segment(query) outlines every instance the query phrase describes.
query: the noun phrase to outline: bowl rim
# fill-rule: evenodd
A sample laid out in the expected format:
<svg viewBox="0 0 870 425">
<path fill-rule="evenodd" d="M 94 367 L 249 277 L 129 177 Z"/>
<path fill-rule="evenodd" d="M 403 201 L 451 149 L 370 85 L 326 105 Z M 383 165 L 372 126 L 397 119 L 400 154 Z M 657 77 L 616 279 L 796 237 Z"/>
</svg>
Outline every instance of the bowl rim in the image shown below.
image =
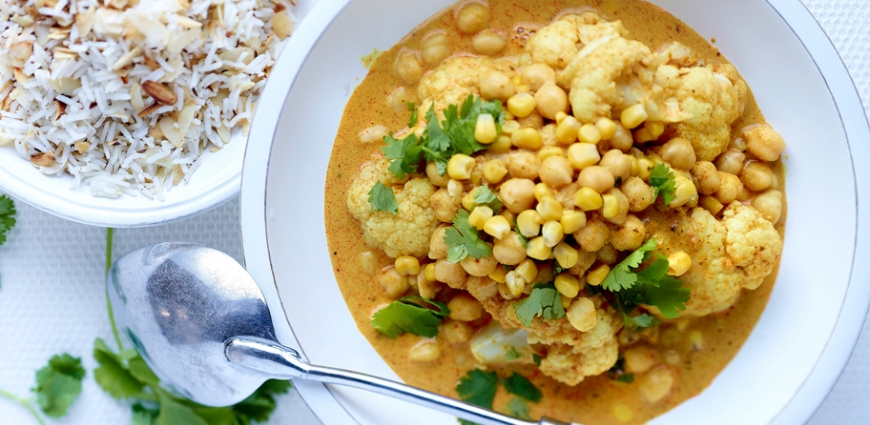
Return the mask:
<svg viewBox="0 0 870 425">
<path fill-rule="evenodd" d="M 850 276 L 845 298 L 834 328 L 822 353 L 800 387 L 771 423 L 780 424 L 804 423 L 813 415 L 833 388 L 857 343 L 870 303 L 870 264 L 856 261 L 870 255 L 870 204 L 867 200 L 870 196 L 866 187 L 856 186 L 856 235 Z M 870 157 L 870 125 L 853 79 L 831 40 L 804 4 L 795 0 L 764 0 L 786 23 L 813 59 L 832 96 L 845 131 L 855 182 L 870 181 L 870 168 L 855 157 Z M 245 151 L 240 208 L 241 212 L 243 249 L 248 270 L 260 284 L 270 305 L 282 307 L 272 311 L 278 338 L 299 344 L 283 311 L 283 305 L 279 295 L 269 247 L 267 197 L 268 166 L 273 144 L 248 145 Z M 274 67 L 281 68 L 286 77 L 280 80 L 272 79 L 267 85 L 262 101 L 284 105 L 284 99 L 293 87 L 296 76 L 323 33 L 352 0 L 318 1 L 298 27 L 288 46 L 298 53 L 281 56 Z M 298 381 L 296 385 L 304 401 L 323 424 L 358 423 L 325 385 Z M 283 107 L 257 113 L 252 123 L 251 138 L 274 140 Z"/>
</svg>

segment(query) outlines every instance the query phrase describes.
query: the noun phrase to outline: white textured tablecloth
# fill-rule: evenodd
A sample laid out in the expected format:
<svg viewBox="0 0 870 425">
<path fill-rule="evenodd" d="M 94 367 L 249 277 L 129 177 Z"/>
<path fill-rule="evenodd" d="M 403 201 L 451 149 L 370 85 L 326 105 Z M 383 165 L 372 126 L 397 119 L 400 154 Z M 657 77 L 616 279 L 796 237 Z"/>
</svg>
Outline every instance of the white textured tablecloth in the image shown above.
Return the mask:
<svg viewBox="0 0 870 425">
<path fill-rule="evenodd" d="M 91 355 L 94 337 L 111 338 L 105 307 L 103 276 L 105 231 L 64 221 L 19 203 L 18 224 L 0 251 L 0 388 L 26 397 L 34 383 L 34 374 L 53 354 L 65 352 L 82 357 L 88 373 L 83 392 L 66 417 L 49 423 L 100 425 L 122 425 L 130 422 L 130 407 L 105 395 L 93 381 L 92 373 L 95 363 Z M 835 44 L 854 78 L 864 102 L 865 112 L 870 110 L 870 0 L 803 0 Z M 224 251 L 241 261 L 242 253 L 237 199 L 218 208 L 183 222 L 154 228 L 116 231 L 115 250 L 116 256 L 147 244 L 172 240 L 198 242 Z M 870 384 L 870 326 L 866 326 L 849 363 L 832 393 L 809 423 L 813 425 L 834 424 L 870 424 L 870 400 L 867 395 Z M 279 407 L 269 423 L 313 425 L 318 423 L 296 394 L 279 398 Z M 33 418 L 20 406 L 0 398 L 0 424 L 36 424 Z"/>
</svg>

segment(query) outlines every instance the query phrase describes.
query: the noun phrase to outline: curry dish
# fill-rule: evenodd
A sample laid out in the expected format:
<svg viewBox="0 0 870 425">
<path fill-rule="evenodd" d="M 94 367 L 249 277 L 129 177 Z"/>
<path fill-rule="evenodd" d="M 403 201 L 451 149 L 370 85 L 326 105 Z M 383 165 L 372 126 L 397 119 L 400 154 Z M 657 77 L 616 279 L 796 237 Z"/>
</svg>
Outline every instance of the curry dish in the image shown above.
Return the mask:
<svg viewBox="0 0 870 425">
<path fill-rule="evenodd" d="M 410 384 L 520 417 L 550 417 L 587 424 L 644 423 L 701 392 L 736 354 L 757 321 L 771 293 L 782 250 L 786 208 L 782 161 L 785 140 L 765 121 L 745 81 L 713 45 L 666 11 L 640 0 L 493 0 L 462 2 L 432 17 L 391 49 L 372 59 L 370 71 L 348 102 L 333 149 L 326 183 L 326 228 L 336 279 L 360 330 L 397 374 Z"/>
</svg>

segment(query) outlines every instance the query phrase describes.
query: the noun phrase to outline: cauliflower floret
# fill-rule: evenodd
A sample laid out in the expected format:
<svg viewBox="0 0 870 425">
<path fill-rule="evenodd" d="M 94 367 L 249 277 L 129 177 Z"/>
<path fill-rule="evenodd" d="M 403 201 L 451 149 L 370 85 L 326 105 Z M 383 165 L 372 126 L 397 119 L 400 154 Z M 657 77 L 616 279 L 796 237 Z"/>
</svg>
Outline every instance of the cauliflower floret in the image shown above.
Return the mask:
<svg viewBox="0 0 870 425">
<path fill-rule="evenodd" d="M 557 345 L 549 348 L 547 356 L 542 359 L 539 369 L 542 373 L 568 385 L 576 385 L 583 381 L 585 377 L 598 375 L 610 369 L 618 359 L 618 344 L 616 339 L 610 339 L 600 347 Z"/>
<path fill-rule="evenodd" d="M 615 35 L 626 36 L 627 32 L 621 21 L 607 22 L 602 22 L 599 15 L 592 12 L 587 12 L 580 15 L 572 14 L 567 14 L 554 23 L 542 28 L 528 40 L 525 50 L 533 62 L 546 64 L 552 68 L 559 69 L 566 67 L 579 52 L 578 44 L 587 44 L 596 39 L 608 35 Z"/>
<path fill-rule="evenodd" d="M 398 213 L 394 216 L 388 212 L 380 211 L 372 212 L 368 197 L 373 186 L 379 181 L 387 183 L 396 183 L 389 178 L 390 174 L 386 168 L 389 163 L 385 160 L 375 160 L 363 165 L 348 191 L 347 204 L 352 215 L 361 222 L 366 242 L 370 247 L 382 249 L 388 256 L 395 258 L 404 255 L 409 255 L 420 258 L 426 256 L 429 250 L 429 241 L 439 222 L 431 205 L 431 198 L 436 188 L 425 178 L 413 178 L 402 186 L 392 186 L 398 205 Z"/>
<path fill-rule="evenodd" d="M 479 96 L 480 92 L 479 86 L 480 76 L 486 72 L 495 71 L 503 72 L 512 79 L 516 74 L 515 65 L 506 60 L 496 60 L 485 57 L 476 57 L 462 56 L 446 60 L 433 71 L 425 75 L 421 80 L 418 86 L 418 97 L 421 101 L 418 109 L 419 115 L 422 119 L 433 105 L 439 113 L 452 104 L 459 105 L 471 94 Z"/>
<path fill-rule="evenodd" d="M 669 65 L 661 65 L 656 72 L 655 82 L 663 91 L 651 97 L 659 99 L 659 104 L 668 104 L 669 108 L 665 106 L 660 108 L 669 109 L 678 108 L 678 112 L 673 112 L 676 118 L 657 117 L 666 122 L 682 121 L 674 126 L 680 136 L 689 140 L 692 144 L 699 160 L 711 161 L 726 150 L 731 140 L 731 126 L 743 113 L 747 97 L 748 87 L 731 65 L 718 65 L 710 67 L 679 68 Z"/>
</svg>

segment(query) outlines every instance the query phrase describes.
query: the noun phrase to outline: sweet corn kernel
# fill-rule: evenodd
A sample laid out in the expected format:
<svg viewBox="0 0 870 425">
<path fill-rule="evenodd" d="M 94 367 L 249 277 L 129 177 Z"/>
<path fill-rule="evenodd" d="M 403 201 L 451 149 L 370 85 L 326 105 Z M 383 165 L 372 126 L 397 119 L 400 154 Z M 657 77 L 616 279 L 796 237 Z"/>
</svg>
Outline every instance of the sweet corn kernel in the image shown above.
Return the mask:
<svg viewBox="0 0 870 425">
<path fill-rule="evenodd" d="M 566 116 L 558 125 L 555 132 L 557 141 L 564 145 L 570 145 L 576 141 L 582 125 L 577 119 L 572 116 Z"/>
<path fill-rule="evenodd" d="M 566 112 L 562 111 L 558 111 L 555 116 L 555 120 L 557 124 L 557 125 L 561 124 L 564 119 L 569 116 Z"/>
<path fill-rule="evenodd" d="M 496 139 L 496 141 L 489 145 L 488 152 L 495 154 L 508 153 L 512 146 L 511 136 L 503 134 Z"/>
<path fill-rule="evenodd" d="M 564 153 L 561 147 L 551 146 L 549 147 L 544 147 L 538 151 L 538 160 L 542 161 L 551 156 L 564 156 Z"/>
<path fill-rule="evenodd" d="M 535 185 L 534 191 L 534 195 L 537 201 L 540 202 L 544 199 L 548 197 L 552 198 L 556 196 L 555 191 L 551 188 L 545 183 L 539 183 Z"/>
<path fill-rule="evenodd" d="M 399 256 L 395 261 L 395 268 L 397 272 L 401 275 L 406 276 L 416 276 L 420 271 L 421 267 L 418 259 L 412 256 L 406 256 Z"/>
<path fill-rule="evenodd" d="M 549 259 L 553 249 L 545 244 L 544 238 L 539 236 L 529 241 L 527 247 L 527 256 L 541 261 Z"/>
<path fill-rule="evenodd" d="M 704 346 L 704 340 L 703 335 L 699 330 L 694 330 L 689 332 L 688 337 L 689 344 L 692 351 L 699 351 L 703 350 Z"/>
<path fill-rule="evenodd" d="M 449 159 L 447 167 L 447 173 L 452 179 L 461 180 L 466 180 L 471 177 L 471 173 L 475 165 L 475 160 L 470 156 L 462 154 L 455 154 Z"/>
<path fill-rule="evenodd" d="M 673 276 L 680 276 L 688 272 L 692 265 L 692 259 L 688 254 L 682 251 L 678 251 L 669 255 L 667 258 L 669 266 L 667 274 Z"/>
<path fill-rule="evenodd" d="M 700 205 L 709 212 L 713 215 L 717 215 L 725 206 L 713 196 L 704 196 L 700 198 Z"/>
<path fill-rule="evenodd" d="M 476 206 L 476 202 L 473 194 L 476 189 L 473 190 L 464 194 L 461 199 L 461 203 L 462 207 L 469 211 L 470 211 Z"/>
<path fill-rule="evenodd" d="M 479 142 L 483 144 L 490 144 L 495 141 L 498 135 L 495 121 L 492 115 L 488 114 L 480 114 L 478 117 L 475 127 L 474 137 Z"/>
<path fill-rule="evenodd" d="M 572 301 L 572 299 L 560 294 L 560 298 L 561 304 L 564 310 L 568 309 Z"/>
<path fill-rule="evenodd" d="M 484 168 L 484 177 L 489 183 L 496 184 L 502 181 L 508 171 L 503 161 L 499 160 L 490 160 Z"/>
<path fill-rule="evenodd" d="M 453 203 L 457 205 L 461 203 L 462 198 L 464 190 L 462 183 L 457 180 L 452 179 L 448 181 L 447 188 L 448 194 L 453 198 Z"/>
<path fill-rule="evenodd" d="M 505 121 L 504 125 L 502 127 L 502 133 L 509 136 L 514 132 L 520 129 L 521 127 L 520 123 L 518 121 L 514 120 L 508 120 L 510 121 Z"/>
<path fill-rule="evenodd" d="M 526 238 L 530 238 L 538 236 L 540 229 L 542 219 L 536 210 L 525 210 L 518 215 L 516 221 L 517 227 L 520 233 Z"/>
<path fill-rule="evenodd" d="M 515 117 L 524 118 L 530 115 L 535 110 L 537 105 L 535 97 L 528 93 L 518 93 L 508 99 L 508 109 Z"/>
<path fill-rule="evenodd" d="M 639 164 L 639 160 L 635 157 L 630 155 L 628 156 L 631 162 L 631 168 L 630 175 L 633 176 L 637 176 L 639 172 L 640 169 Z"/>
<path fill-rule="evenodd" d="M 656 139 L 649 130 L 645 128 L 642 128 L 634 132 L 633 136 L 636 143 L 645 143 L 656 140 Z"/>
<path fill-rule="evenodd" d="M 575 232 L 580 229 L 586 225 L 586 214 L 581 211 L 577 211 L 569 210 L 564 212 L 559 222 L 562 224 L 563 230 L 566 234 L 570 234 Z"/>
<path fill-rule="evenodd" d="M 488 277 L 498 283 L 506 283 L 506 277 L 507 271 L 502 267 L 496 267 L 496 269 L 488 275 Z"/>
<path fill-rule="evenodd" d="M 596 125 L 592 124 L 584 124 L 578 132 L 578 138 L 582 143 L 597 144 L 602 138 L 601 134 L 599 130 Z"/>
<path fill-rule="evenodd" d="M 563 240 L 564 234 L 561 224 L 557 221 L 548 221 L 543 225 L 541 234 L 544 239 L 545 245 L 551 248 L 556 246 Z"/>
<path fill-rule="evenodd" d="M 580 289 L 580 283 L 577 278 L 569 273 L 562 273 L 556 276 L 554 284 L 558 292 L 569 299 L 577 296 Z"/>
<path fill-rule="evenodd" d="M 536 278 L 538 271 L 537 267 L 534 261 L 527 258 L 520 263 L 514 270 L 527 282 L 532 282 Z"/>
<path fill-rule="evenodd" d="M 603 202 L 603 209 L 602 213 L 605 218 L 611 218 L 615 217 L 618 213 L 618 200 L 615 195 L 607 194 L 602 196 Z"/>
<path fill-rule="evenodd" d="M 608 265 L 604 264 L 595 269 L 588 272 L 586 276 L 587 283 L 592 286 L 596 286 L 600 285 L 611 271 L 610 267 Z"/>
<path fill-rule="evenodd" d="M 506 209 L 502 211 L 500 215 L 506 218 L 509 223 L 515 223 L 517 218 L 517 215 Z"/>
<path fill-rule="evenodd" d="M 650 176 L 651 170 L 655 164 L 650 160 L 646 158 L 638 158 L 638 171 L 637 176 L 643 180 L 648 181 Z"/>
<path fill-rule="evenodd" d="M 483 229 L 485 233 L 497 239 L 505 238 L 511 231 L 511 226 L 509 221 L 503 216 L 500 215 L 489 218 L 485 223 Z"/>
<path fill-rule="evenodd" d="M 663 123 L 659 121 L 648 121 L 644 123 L 644 128 L 648 130 L 653 137 L 657 139 L 659 137 L 664 133 L 665 128 Z"/>
<path fill-rule="evenodd" d="M 567 157 L 569 161 L 575 169 L 581 170 L 587 167 L 598 164 L 601 158 L 596 146 L 597 145 L 582 143 L 574 143 L 568 148 Z"/>
<path fill-rule="evenodd" d="M 527 282 L 520 274 L 515 271 L 511 271 L 506 273 L 505 279 L 505 283 L 507 287 L 510 294 L 515 297 L 521 295 L 525 288 Z"/>
<path fill-rule="evenodd" d="M 565 242 L 560 242 L 554 249 L 554 256 L 559 266 L 566 269 L 575 266 L 579 260 L 579 252 L 574 248 Z"/>
<path fill-rule="evenodd" d="M 624 422 L 630 422 L 633 418 L 633 412 L 629 406 L 623 403 L 616 403 L 613 407 L 613 411 L 614 415 L 619 421 Z"/>
<path fill-rule="evenodd" d="M 433 282 L 437 281 L 435 275 L 435 263 L 428 263 L 424 268 L 424 275 L 427 280 L 431 282 Z"/>
<path fill-rule="evenodd" d="M 648 115 L 643 104 L 637 104 L 622 111 L 620 119 L 622 124 L 628 129 L 633 129 L 641 125 L 648 117 Z"/>
<path fill-rule="evenodd" d="M 617 130 L 617 126 L 615 122 L 608 118 L 604 117 L 599 119 L 595 124 L 599 131 L 601 135 L 601 140 L 609 140 L 613 138 Z"/>
<path fill-rule="evenodd" d="M 531 87 L 527 85 L 523 84 L 515 85 L 515 89 L 517 93 L 530 93 L 531 91 Z"/>
<path fill-rule="evenodd" d="M 600 209 L 603 204 L 603 200 L 600 194 L 593 189 L 586 187 L 582 187 L 576 194 L 574 200 L 574 205 L 584 211 L 592 211 Z"/>
<path fill-rule="evenodd" d="M 561 219 L 563 211 L 562 205 L 552 197 L 545 197 L 536 205 L 536 210 L 544 221 L 552 221 Z"/>
<path fill-rule="evenodd" d="M 469 215 L 468 220 L 469 224 L 479 230 L 483 230 L 485 226 L 489 219 L 493 218 L 493 211 L 490 207 L 486 206 L 476 206 Z"/>
<path fill-rule="evenodd" d="M 697 190 L 692 180 L 681 175 L 677 175 L 675 178 L 675 183 L 674 200 L 667 205 L 673 208 L 686 204 L 693 198 L 697 198 Z"/>
<path fill-rule="evenodd" d="M 513 145 L 519 148 L 534 150 L 541 148 L 542 144 L 542 138 L 539 132 L 533 128 L 523 128 L 512 133 L 511 140 Z"/>
</svg>

